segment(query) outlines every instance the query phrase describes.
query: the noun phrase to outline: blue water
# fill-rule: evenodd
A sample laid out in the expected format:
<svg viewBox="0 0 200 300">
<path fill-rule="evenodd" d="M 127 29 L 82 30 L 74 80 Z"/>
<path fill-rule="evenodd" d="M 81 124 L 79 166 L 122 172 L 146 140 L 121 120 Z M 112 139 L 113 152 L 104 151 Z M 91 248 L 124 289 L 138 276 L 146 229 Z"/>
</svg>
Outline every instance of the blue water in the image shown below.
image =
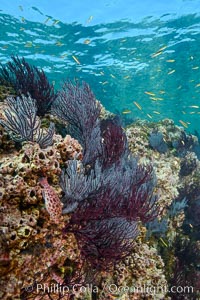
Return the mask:
<svg viewBox="0 0 200 300">
<path fill-rule="evenodd" d="M 63 81 L 68 78 L 79 78 L 89 83 L 96 96 L 110 111 L 117 112 L 124 118 L 132 120 L 139 118 L 157 121 L 166 118 L 171 118 L 180 126 L 182 121 L 191 133 L 195 129 L 200 130 L 200 0 L 164 0 L 160 1 L 144 0 L 114 0 L 84 1 L 80 0 L 70 1 L 59 0 L 55 1 L 1 0 L 0 7 L 0 60 L 3 64 L 10 59 L 10 55 L 24 56 L 31 63 L 44 69 L 50 80 L 54 82 L 56 89 L 59 89 Z"/>
</svg>

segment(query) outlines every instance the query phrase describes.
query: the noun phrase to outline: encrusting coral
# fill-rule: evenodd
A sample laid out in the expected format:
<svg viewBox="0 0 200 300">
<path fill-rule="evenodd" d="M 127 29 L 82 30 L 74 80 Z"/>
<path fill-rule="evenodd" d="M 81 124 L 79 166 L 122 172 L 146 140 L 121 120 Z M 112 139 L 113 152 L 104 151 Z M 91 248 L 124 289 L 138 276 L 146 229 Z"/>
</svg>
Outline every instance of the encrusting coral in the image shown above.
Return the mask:
<svg viewBox="0 0 200 300">
<path fill-rule="evenodd" d="M 61 194 L 61 190 L 59 186 L 59 175 L 61 172 L 60 165 L 64 165 L 65 161 L 73 157 L 73 154 L 77 156 L 81 156 L 81 146 L 71 137 L 64 138 L 54 135 L 54 148 L 50 147 L 45 149 L 41 149 L 38 144 L 28 142 L 23 144 L 22 149 L 9 155 L 2 156 L 0 172 L 1 184 L 0 190 L 1 208 L 0 212 L 1 226 L 1 233 L 4 238 L 2 243 L 1 264 L 1 299 L 7 299 L 15 295 L 19 296 L 24 287 L 41 281 L 45 278 L 44 282 L 51 282 L 51 267 L 56 265 L 61 277 L 65 275 L 58 269 L 63 265 L 65 260 L 69 259 L 69 265 L 65 269 L 72 268 L 74 273 L 73 265 L 80 264 L 80 258 L 78 258 L 78 251 L 75 239 L 72 235 L 66 235 L 65 239 L 60 239 L 64 225 L 68 220 L 68 216 L 65 216 L 65 223 L 63 219 L 59 217 L 59 223 L 54 226 L 54 220 L 51 220 L 43 204 L 42 187 L 40 183 L 40 178 L 45 175 L 51 183 L 57 197 Z M 77 262 L 73 262 L 73 257 L 77 258 Z M 64 162 L 61 157 L 65 157 Z"/>
<path fill-rule="evenodd" d="M 49 184 L 46 177 L 44 177 L 39 180 L 39 181 L 43 188 L 42 194 L 45 201 L 45 206 L 50 216 L 50 219 L 54 221 L 54 222 L 58 224 L 60 220 L 62 213 L 62 206 L 63 206 L 58 196 L 54 190 Z"/>
</svg>

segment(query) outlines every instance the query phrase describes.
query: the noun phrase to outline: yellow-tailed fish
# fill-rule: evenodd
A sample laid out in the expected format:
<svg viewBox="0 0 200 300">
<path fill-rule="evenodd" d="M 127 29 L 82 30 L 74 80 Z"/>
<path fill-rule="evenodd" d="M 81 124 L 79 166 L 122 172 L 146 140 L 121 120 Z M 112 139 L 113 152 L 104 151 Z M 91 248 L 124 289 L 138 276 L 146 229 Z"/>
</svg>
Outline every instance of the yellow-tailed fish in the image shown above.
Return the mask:
<svg viewBox="0 0 200 300">
<path fill-rule="evenodd" d="M 184 126 L 182 127 L 188 128 L 188 124 L 181 120 L 178 121 Z"/>
<path fill-rule="evenodd" d="M 154 97 L 150 97 L 151 100 L 156 101 L 162 101 L 163 99 L 164 98 Z"/>
<path fill-rule="evenodd" d="M 109 75 L 113 78 L 117 78 L 112 74 Z"/>
<path fill-rule="evenodd" d="M 184 111 L 181 112 L 184 114 L 186 114 L 186 112 Z"/>
<path fill-rule="evenodd" d="M 23 17 L 22 16 L 21 20 L 24 24 L 25 22 L 25 18 Z"/>
<path fill-rule="evenodd" d="M 165 50 L 167 47 L 168 46 L 164 46 L 158 50 L 156 51 L 159 52 Z"/>
<path fill-rule="evenodd" d="M 44 22 L 44 24 L 48 24 L 46 23 L 52 18 L 48 17 Z"/>
<path fill-rule="evenodd" d="M 108 84 L 108 81 L 104 81 L 103 83 L 102 81 L 102 85 Z"/>
<path fill-rule="evenodd" d="M 19 8 L 22 12 L 23 10 L 23 8 L 20 4 Z"/>
<path fill-rule="evenodd" d="M 165 100 L 163 98 L 159 97 L 155 97 L 154 96 L 155 100 L 160 101 Z"/>
<path fill-rule="evenodd" d="M 198 108 L 200 107 L 196 105 L 192 105 L 188 107 L 193 108 L 199 109 Z"/>
<path fill-rule="evenodd" d="M 176 61 L 173 59 L 168 59 L 170 60 L 166 60 L 166 62 L 172 63 Z"/>
<path fill-rule="evenodd" d="M 101 71 L 100 73 L 101 75 L 105 75 L 104 72 Z"/>
<path fill-rule="evenodd" d="M 193 70 L 199 69 L 199 66 L 195 66 L 197 67 L 192 67 Z"/>
<path fill-rule="evenodd" d="M 123 113 L 121 114 L 127 114 L 131 113 L 131 110 L 125 110 L 121 112 Z"/>
<path fill-rule="evenodd" d="M 159 92 L 160 94 L 164 94 L 167 93 L 163 90 L 160 90 Z"/>
<path fill-rule="evenodd" d="M 142 107 L 140 106 L 141 105 L 136 102 L 136 101 L 132 102 L 134 103 L 136 107 L 140 110 L 142 110 Z"/>
<path fill-rule="evenodd" d="M 77 57 L 73 55 L 72 56 L 72 57 L 77 64 L 81 64 Z"/>
<path fill-rule="evenodd" d="M 85 39 L 83 43 L 86 44 L 90 44 L 91 42 L 91 40 L 90 39 L 86 39 L 86 41 Z"/>
<path fill-rule="evenodd" d="M 189 112 L 189 114 L 195 114 L 197 112 Z"/>
<path fill-rule="evenodd" d="M 127 79 L 131 77 L 128 75 L 123 77 L 125 78 L 123 79 Z"/>
<path fill-rule="evenodd" d="M 159 52 L 157 52 L 151 55 L 152 58 L 154 58 L 162 54 L 164 52 L 161 51 Z"/>
<path fill-rule="evenodd" d="M 168 75 L 172 74 L 177 70 L 172 70 L 168 72 Z"/>
<path fill-rule="evenodd" d="M 55 25 L 59 23 L 60 21 L 59 20 L 55 20 L 52 25 L 54 26 Z"/>
<path fill-rule="evenodd" d="M 164 241 L 162 237 L 160 237 L 160 241 L 162 242 L 165 247 L 168 247 L 167 243 Z"/>
<path fill-rule="evenodd" d="M 93 18 L 92 14 L 87 20 L 86 23 L 90 23 L 93 19 Z"/>
<path fill-rule="evenodd" d="M 155 93 L 150 92 L 146 91 L 144 93 L 151 96 L 155 96 Z"/>
<path fill-rule="evenodd" d="M 153 111 L 153 113 L 158 114 L 159 114 L 161 113 L 157 111 Z"/>
<path fill-rule="evenodd" d="M 149 114 L 146 115 L 151 119 L 152 119 L 152 116 Z"/>
<path fill-rule="evenodd" d="M 26 28 L 20 27 L 20 31 L 24 31 L 25 29 Z"/>
<path fill-rule="evenodd" d="M 200 87 L 200 83 L 199 83 L 194 87 Z"/>
<path fill-rule="evenodd" d="M 154 53 L 150 56 L 153 58 L 156 57 L 162 54 L 163 53 L 163 49 L 164 51 L 167 47 L 168 46 L 163 46 L 163 47 L 159 49 Z"/>
</svg>

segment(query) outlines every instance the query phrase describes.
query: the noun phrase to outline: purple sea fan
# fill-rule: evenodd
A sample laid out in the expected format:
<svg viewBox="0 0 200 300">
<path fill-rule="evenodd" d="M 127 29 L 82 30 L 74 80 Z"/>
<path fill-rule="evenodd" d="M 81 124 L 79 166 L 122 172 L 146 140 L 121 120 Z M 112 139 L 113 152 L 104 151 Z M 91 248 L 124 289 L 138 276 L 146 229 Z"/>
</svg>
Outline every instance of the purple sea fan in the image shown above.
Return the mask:
<svg viewBox="0 0 200 300">
<path fill-rule="evenodd" d="M 156 218 L 159 212 L 157 197 L 153 194 L 155 181 L 151 166 L 146 167 L 138 165 L 137 159 L 129 158 L 124 158 L 113 166 L 103 171 L 100 175 L 100 185 L 99 189 L 87 195 L 83 202 L 81 200 L 71 216 L 70 222 L 66 225 L 66 232 L 70 231 L 74 233 L 76 237 L 83 256 L 94 266 L 100 268 L 111 263 L 115 262 L 122 257 L 126 256 L 131 248 L 134 237 L 137 236 L 136 224 L 139 220 L 145 223 Z M 133 234 L 131 237 L 131 231 Z"/>
<path fill-rule="evenodd" d="M 37 142 L 41 148 L 45 148 L 53 144 L 54 126 L 52 122 L 49 127 L 46 134 L 40 126 L 41 124 L 39 117 L 36 116 L 37 110 L 36 101 L 29 96 L 20 95 L 22 96 L 16 98 L 16 99 L 12 97 L 8 97 L 5 102 L 6 106 L 3 112 L 4 117 L 0 119 L 0 123 L 8 132 L 13 140 L 20 142 L 24 141 Z"/>
<path fill-rule="evenodd" d="M 154 193 L 154 188 L 152 176 L 150 167 L 146 172 L 142 174 L 140 179 L 136 182 L 131 182 L 131 178 L 127 177 L 123 178 L 121 182 L 118 181 L 118 177 L 116 174 L 116 183 L 114 179 L 106 179 L 107 185 L 103 184 L 98 191 L 89 195 L 89 198 L 81 202 L 77 209 L 74 213 L 72 219 L 74 223 L 79 223 L 81 220 L 86 222 L 91 219 L 96 220 L 100 218 L 104 218 L 123 217 L 130 221 L 139 221 L 146 223 L 155 219 L 160 213 L 159 204 L 157 197 Z M 145 172 L 141 168 L 140 172 Z"/>
<path fill-rule="evenodd" d="M 127 177 L 124 182 L 128 181 L 127 182 L 127 187 L 130 181 L 129 189 L 127 189 L 126 195 L 120 203 L 118 209 L 122 214 L 126 215 L 127 219 L 132 220 L 139 220 L 144 223 L 149 222 L 153 220 L 159 215 L 160 211 L 158 197 L 154 192 L 154 188 L 156 183 L 155 175 L 153 171 L 153 167 L 151 165 L 145 166 L 137 164 L 132 174 L 132 178 Z"/>
<path fill-rule="evenodd" d="M 50 84 L 43 70 L 40 70 L 36 67 L 29 64 L 24 58 L 20 58 L 12 56 L 12 60 L 5 65 L 1 65 L 0 72 L 0 83 L 6 84 L 10 84 L 15 90 L 18 96 L 22 95 L 28 96 L 29 93 L 32 98 L 36 100 L 37 110 L 37 115 L 42 116 L 49 111 L 52 104 L 55 98 L 54 88 L 52 84 Z"/>
<path fill-rule="evenodd" d="M 134 219 L 139 219 L 144 223 L 146 223 L 152 221 L 158 216 L 160 212 L 159 208 L 158 199 L 157 195 L 154 195 L 153 192 L 152 188 L 151 183 L 147 183 L 145 182 L 138 188 L 134 187 L 132 188 L 130 197 L 126 200 L 124 204 L 128 206 L 125 207 L 126 211 L 130 211 L 129 217 L 127 218 Z"/>
<path fill-rule="evenodd" d="M 108 270 L 113 264 L 130 254 L 134 244 L 134 239 L 138 236 L 137 222 L 128 222 L 125 218 L 119 217 L 114 218 L 110 218 L 101 220 L 90 220 L 73 228 L 75 228 L 75 230 L 72 229 L 75 235 L 81 251 L 82 256 L 96 269 L 104 269 Z"/>
<path fill-rule="evenodd" d="M 113 163 L 118 162 L 119 162 L 120 158 L 125 156 L 125 152 L 128 156 L 129 151 L 128 150 L 128 144 L 127 139 L 125 133 L 119 123 L 117 119 L 113 119 L 101 120 L 101 134 L 103 142 L 103 151 L 101 160 L 104 167 L 110 167 Z"/>
<path fill-rule="evenodd" d="M 134 158 L 131 154 L 127 157 L 126 155 L 121 158 L 118 163 L 113 164 L 110 168 L 105 169 L 103 172 L 103 178 L 104 190 L 109 187 L 112 192 L 113 196 L 112 195 L 111 200 L 112 205 L 116 205 L 117 200 L 119 197 L 119 205 L 115 206 L 118 212 L 122 214 L 131 220 L 139 219 L 144 223 L 148 221 L 148 219 L 154 219 L 159 212 L 159 205 L 157 197 L 154 193 L 154 188 L 156 184 L 156 178 L 151 165 L 145 166 L 139 163 L 137 158 Z M 108 204 L 111 201 L 107 201 Z"/>
<path fill-rule="evenodd" d="M 60 185 L 63 191 L 64 195 L 62 201 L 64 204 L 64 208 L 63 213 L 69 213 L 74 211 L 77 207 L 80 202 L 88 198 L 91 193 L 97 192 L 100 187 L 102 183 L 101 174 L 101 168 L 97 161 L 95 164 L 94 169 L 89 170 L 86 175 L 86 171 L 83 166 L 82 162 L 76 160 L 72 160 L 67 162 L 67 166 L 62 172 L 60 179 Z"/>
<path fill-rule="evenodd" d="M 72 135 L 79 140 L 83 147 L 83 163 L 86 164 L 93 162 L 101 155 L 102 151 L 101 139 L 101 135 L 99 121 L 100 110 L 101 110 L 99 102 L 97 101 L 88 84 L 87 85 L 84 81 L 81 86 L 77 81 L 75 85 L 71 82 L 66 82 L 61 90 L 58 94 L 56 99 L 52 106 L 52 113 L 62 120 L 67 123 Z"/>
</svg>

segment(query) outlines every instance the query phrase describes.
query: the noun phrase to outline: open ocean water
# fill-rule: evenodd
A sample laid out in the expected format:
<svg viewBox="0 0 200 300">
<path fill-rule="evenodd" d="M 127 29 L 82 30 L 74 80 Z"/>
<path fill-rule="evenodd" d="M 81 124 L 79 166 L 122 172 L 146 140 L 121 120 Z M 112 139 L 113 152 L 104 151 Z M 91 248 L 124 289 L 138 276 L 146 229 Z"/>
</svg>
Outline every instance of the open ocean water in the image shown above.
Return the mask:
<svg viewBox="0 0 200 300">
<path fill-rule="evenodd" d="M 77 78 L 88 82 L 96 96 L 108 110 L 119 113 L 126 122 L 130 122 L 138 118 L 156 121 L 165 118 L 172 118 L 177 125 L 183 126 L 190 132 L 196 130 L 200 132 L 200 0 L 171 0 L 167 1 L 147 0 L 101 0 L 97 1 L 81 0 L 70 1 L 66 0 L 51 1 L 47 0 L 1 0 L 0 7 L 0 63 L 6 63 L 12 54 L 24 58 L 29 62 L 44 69 L 50 80 L 54 82 L 57 89 L 62 85 L 63 80 Z"/>
</svg>

